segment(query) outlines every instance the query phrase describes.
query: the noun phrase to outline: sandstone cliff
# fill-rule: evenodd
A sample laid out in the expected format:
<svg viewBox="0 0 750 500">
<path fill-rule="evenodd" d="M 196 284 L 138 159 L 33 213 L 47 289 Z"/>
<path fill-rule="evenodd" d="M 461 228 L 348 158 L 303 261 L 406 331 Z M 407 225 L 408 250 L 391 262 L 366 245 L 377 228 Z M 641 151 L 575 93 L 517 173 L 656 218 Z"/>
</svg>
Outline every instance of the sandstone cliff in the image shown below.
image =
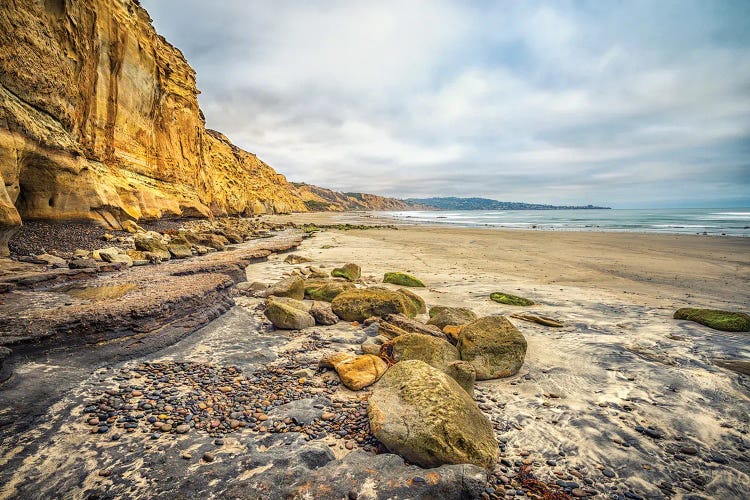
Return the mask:
<svg viewBox="0 0 750 500">
<path fill-rule="evenodd" d="M 434 207 L 412 203 L 399 199 L 363 193 L 344 193 L 304 183 L 293 183 L 300 197 L 305 203 L 308 209 L 312 211 L 347 211 L 370 210 L 396 211 L 405 210 L 434 210 Z"/>
<path fill-rule="evenodd" d="M 299 211 L 306 211 L 305 205 L 288 181 L 255 156 L 232 145 L 224 135 L 206 129 L 198 104 L 195 74 L 181 53 L 155 32 L 148 13 L 133 0 L 4 0 L 0 5 L 0 253 L 7 251 L 6 240 L 23 219 L 94 219 L 115 227 L 125 219 Z"/>
</svg>

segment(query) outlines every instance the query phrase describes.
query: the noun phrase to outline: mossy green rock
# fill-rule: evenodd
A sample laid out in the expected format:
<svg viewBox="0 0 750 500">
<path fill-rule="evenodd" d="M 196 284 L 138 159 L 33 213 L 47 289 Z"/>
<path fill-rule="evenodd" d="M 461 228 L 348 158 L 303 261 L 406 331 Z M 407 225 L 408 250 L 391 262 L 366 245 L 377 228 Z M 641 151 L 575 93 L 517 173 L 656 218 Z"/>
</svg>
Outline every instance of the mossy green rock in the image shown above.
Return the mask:
<svg viewBox="0 0 750 500">
<path fill-rule="evenodd" d="M 436 306 L 430 310 L 431 318 L 427 323 L 428 324 L 438 326 L 441 330 L 449 325 L 462 325 L 470 323 L 476 320 L 477 316 L 474 312 L 467 308 L 450 307 Z M 434 315 L 431 314 L 438 308 L 438 312 Z"/>
<path fill-rule="evenodd" d="M 330 274 L 334 277 L 340 277 L 348 280 L 349 281 L 355 281 L 361 277 L 361 270 L 359 265 L 351 263 L 349 263 L 339 268 L 335 268 Z"/>
<path fill-rule="evenodd" d="M 299 330 L 310 327 L 315 326 L 315 319 L 305 310 L 306 306 L 304 303 L 287 298 L 283 300 L 272 298 L 268 300 L 264 314 L 273 324 L 278 329 Z"/>
<path fill-rule="evenodd" d="M 411 317 L 415 317 L 415 308 L 413 303 L 403 294 L 383 288 L 372 288 L 363 289 L 350 289 L 336 296 L 331 303 L 334 313 L 345 321 L 363 321 L 372 316 L 384 316 L 388 314 L 402 313 Z"/>
<path fill-rule="evenodd" d="M 512 376 L 517 373 L 523 364 L 527 347 L 526 339 L 516 327 L 503 316 L 489 316 L 475 321 L 463 327 L 458 337 L 457 346 L 461 360 L 471 363 L 475 367 L 477 380 L 486 380 Z"/>
<path fill-rule="evenodd" d="M 425 301 L 420 296 L 409 290 L 404 288 L 401 288 L 396 291 L 406 296 L 414 305 L 416 309 L 416 314 L 424 314 L 427 310 Z"/>
<path fill-rule="evenodd" d="M 735 332 L 750 332 L 750 315 L 743 313 L 718 310 L 691 308 L 681 308 L 674 313 L 674 319 L 690 320 L 717 330 Z"/>
<path fill-rule="evenodd" d="M 399 362 L 405 360 L 421 360 L 433 367 L 445 372 L 450 364 L 456 361 L 460 360 L 459 353 L 455 346 L 445 340 L 432 336 L 415 333 L 405 333 L 392 340 L 392 357 L 394 361 Z"/>
<path fill-rule="evenodd" d="M 305 283 L 303 279 L 298 277 L 289 277 L 278 281 L 269 287 L 264 293 L 265 296 L 288 297 L 299 300 L 304 299 L 305 291 Z"/>
<path fill-rule="evenodd" d="M 305 281 L 304 291 L 305 297 L 314 300 L 330 302 L 341 293 L 355 287 L 352 283 L 336 281 Z"/>
<path fill-rule="evenodd" d="M 495 292 L 490 295 L 491 300 L 502 304 L 520 306 L 530 306 L 535 304 L 532 300 L 506 293 L 499 292 Z"/>
<path fill-rule="evenodd" d="M 372 395 L 369 400 L 368 415 L 371 430 L 375 437 L 391 451 L 418 465 L 427 468 L 437 467 L 444 464 L 459 464 L 470 463 L 491 470 L 497 460 L 498 446 L 491 423 L 464 389 L 448 375 L 420 360 L 406 360 L 398 363 L 391 367 L 374 387 Z"/>
<path fill-rule="evenodd" d="M 388 272 L 390 273 L 385 273 L 383 283 L 388 283 L 402 286 L 415 287 L 425 287 L 424 283 L 418 279 L 410 275 L 400 272 Z"/>
</svg>

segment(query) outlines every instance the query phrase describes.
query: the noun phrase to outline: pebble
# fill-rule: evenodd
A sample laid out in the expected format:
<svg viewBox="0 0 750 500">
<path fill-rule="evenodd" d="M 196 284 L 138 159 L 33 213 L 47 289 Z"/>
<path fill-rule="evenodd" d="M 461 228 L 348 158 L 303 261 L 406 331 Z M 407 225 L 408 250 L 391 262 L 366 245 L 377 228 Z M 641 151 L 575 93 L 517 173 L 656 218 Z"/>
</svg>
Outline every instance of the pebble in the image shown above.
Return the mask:
<svg viewBox="0 0 750 500">
<path fill-rule="evenodd" d="M 213 453 L 209 452 L 205 452 L 202 457 L 203 460 L 207 462 L 212 462 L 215 460 L 215 456 Z"/>
<path fill-rule="evenodd" d="M 181 456 L 182 459 L 188 460 L 192 458 L 192 455 L 188 452 L 183 452 Z"/>
</svg>

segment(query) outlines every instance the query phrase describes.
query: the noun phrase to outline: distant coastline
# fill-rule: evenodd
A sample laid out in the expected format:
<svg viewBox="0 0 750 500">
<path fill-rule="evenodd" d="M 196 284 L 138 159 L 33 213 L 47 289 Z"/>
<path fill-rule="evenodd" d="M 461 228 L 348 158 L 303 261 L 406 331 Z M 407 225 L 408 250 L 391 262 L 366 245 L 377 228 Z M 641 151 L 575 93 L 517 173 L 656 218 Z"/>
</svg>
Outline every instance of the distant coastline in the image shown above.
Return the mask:
<svg viewBox="0 0 750 500">
<path fill-rule="evenodd" d="M 611 207 L 588 205 L 554 205 L 538 204 L 522 202 L 508 202 L 485 198 L 473 197 L 469 198 L 449 197 L 433 197 L 429 198 L 408 198 L 403 201 L 412 204 L 426 205 L 441 210 L 604 210 L 611 209 Z"/>
<path fill-rule="evenodd" d="M 602 209 L 598 210 L 560 209 L 547 211 L 538 209 L 514 210 L 476 210 L 398 211 L 380 212 L 379 215 L 411 224 L 446 225 L 455 227 L 563 231 L 628 232 L 682 234 L 750 237 L 750 208 L 738 209 Z"/>
</svg>

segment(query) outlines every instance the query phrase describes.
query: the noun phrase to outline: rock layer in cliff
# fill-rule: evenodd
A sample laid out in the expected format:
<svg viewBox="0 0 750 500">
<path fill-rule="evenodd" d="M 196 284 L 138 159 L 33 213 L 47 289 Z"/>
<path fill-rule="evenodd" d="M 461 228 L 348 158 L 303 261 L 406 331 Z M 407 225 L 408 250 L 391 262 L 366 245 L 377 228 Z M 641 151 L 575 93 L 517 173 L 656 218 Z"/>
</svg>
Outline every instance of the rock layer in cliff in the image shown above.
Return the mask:
<svg viewBox="0 0 750 500">
<path fill-rule="evenodd" d="M 284 177 L 250 153 L 237 148 L 222 134 L 206 129 L 203 115 L 198 105 L 195 73 L 180 51 L 155 32 L 148 13 L 132 0 L 11 0 L 0 4 L 0 253 L 7 252 L 7 238 L 23 219 L 92 219 L 116 227 L 125 219 L 305 211 L 305 204 Z"/>
</svg>

